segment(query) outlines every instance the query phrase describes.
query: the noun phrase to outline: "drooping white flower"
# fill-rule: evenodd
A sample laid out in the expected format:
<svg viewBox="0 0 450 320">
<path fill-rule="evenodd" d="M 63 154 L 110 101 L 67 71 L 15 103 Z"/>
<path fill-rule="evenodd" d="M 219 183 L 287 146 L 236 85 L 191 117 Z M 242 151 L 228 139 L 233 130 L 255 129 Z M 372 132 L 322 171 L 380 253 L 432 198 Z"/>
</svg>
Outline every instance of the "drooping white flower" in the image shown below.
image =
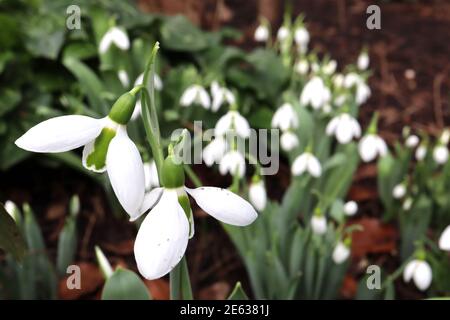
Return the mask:
<svg viewBox="0 0 450 320">
<path fill-rule="evenodd" d="M 445 229 L 442 233 L 439 240 L 439 247 L 441 250 L 450 251 L 450 225 L 445 228 Z"/>
<path fill-rule="evenodd" d="M 148 191 L 152 189 L 153 188 L 158 187 L 160 186 L 156 164 L 154 160 L 150 160 L 149 162 L 145 162 L 143 166 L 144 166 L 144 173 L 145 189 Z"/>
<path fill-rule="evenodd" d="M 409 262 L 405 267 L 403 274 L 403 278 L 405 282 L 410 282 L 412 279 L 419 290 L 424 291 L 428 289 L 431 284 L 432 280 L 432 270 L 430 266 L 427 262 L 423 260 L 416 259 Z"/>
<path fill-rule="evenodd" d="M 401 184 L 397 184 L 393 189 L 392 194 L 395 199 L 399 199 L 403 198 L 406 194 L 406 188 L 404 184 L 405 183 L 399 183 Z"/>
<path fill-rule="evenodd" d="M 344 144 L 348 143 L 354 138 L 359 138 L 361 134 L 361 128 L 357 120 L 347 113 L 342 113 L 331 120 L 328 124 L 326 128 L 326 134 L 330 136 L 335 135 L 335 136 L 339 143 Z"/>
<path fill-rule="evenodd" d="M 337 88 L 341 88 L 345 85 L 344 84 L 345 79 L 343 74 L 339 73 L 337 74 L 335 74 L 332 79 L 333 83 L 333 85 Z"/>
<path fill-rule="evenodd" d="M 229 110 L 225 115 L 220 118 L 216 124 L 215 129 L 215 136 L 222 136 L 231 130 L 235 130 L 235 131 L 240 137 L 245 138 L 250 137 L 251 130 L 248 121 L 236 110 Z"/>
<path fill-rule="evenodd" d="M 281 42 L 285 40 L 289 36 L 289 32 L 290 32 L 288 28 L 283 26 L 281 27 L 280 27 L 277 33 L 277 39 Z"/>
<path fill-rule="evenodd" d="M 433 153 L 433 157 L 434 161 L 438 164 L 445 164 L 448 160 L 449 156 L 449 152 L 446 146 L 442 145 L 438 145 L 434 148 Z"/>
<path fill-rule="evenodd" d="M 348 259 L 350 255 L 350 248 L 345 244 L 341 241 L 339 241 L 335 247 L 333 251 L 332 256 L 333 261 L 337 264 L 341 264 L 342 263 Z"/>
<path fill-rule="evenodd" d="M 205 88 L 200 85 L 196 84 L 190 86 L 185 90 L 180 99 L 180 105 L 184 107 L 186 107 L 190 106 L 195 103 L 201 105 L 204 109 L 209 109 L 211 105 L 211 101 L 210 97 L 205 89 Z"/>
<path fill-rule="evenodd" d="M 220 163 L 221 160 L 226 152 L 227 146 L 226 140 L 221 136 L 218 136 L 213 140 L 204 148 L 202 152 L 202 156 L 203 160 L 208 167 L 212 166 L 215 163 Z"/>
<path fill-rule="evenodd" d="M 280 128 L 283 132 L 290 129 L 294 129 L 298 128 L 298 117 L 291 103 L 285 103 L 277 109 L 273 116 L 271 124 L 273 128 Z"/>
<path fill-rule="evenodd" d="M 325 84 L 321 77 L 315 76 L 309 80 L 304 87 L 301 94 L 300 99 L 300 103 L 305 106 L 310 105 L 315 109 L 319 109 L 331 100 L 331 93 L 329 89 Z"/>
<path fill-rule="evenodd" d="M 254 35 L 254 37 L 255 41 L 260 42 L 266 42 L 269 38 L 269 30 L 267 26 L 263 25 L 259 25 L 256 29 Z"/>
<path fill-rule="evenodd" d="M 359 70 L 365 70 L 368 68 L 370 60 L 369 61 L 369 56 L 367 52 L 363 51 L 363 53 L 362 51 L 358 57 L 357 62 L 357 66 Z"/>
<path fill-rule="evenodd" d="M 325 216 L 320 214 L 321 215 L 314 214 L 311 219 L 311 227 L 314 233 L 318 235 L 322 235 L 326 233 L 327 227 L 327 220 Z"/>
<path fill-rule="evenodd" d="M 213 99 L 211 109 L 211 111 L 215 112 L 219 109 L 222 104 L 226 103 L 232 106 L 235 102 L 235 98 L 233 93 L 228 89 L 224 87 L 221 87 L 215 80 L 211 85 L 211 95 Z"/>
<path fill-rule="evenodd" d="M 303 174 L 306 170 L 312 177 L 320 177 L 322 172 L 321 165 L 319 161 L 312 153 L 308 152 L 304 152 L 304 153 L 298 156 L 294 161 L 292 165 L 291 171 L 294 176 L 298 176 Z"/>
<path fill-rule="evenodd" d="M 415 155 L 417 161 L 423 161 L 421 160 L 425 159 L 427 152 L 427 148 L 425 144 L 421 144 L 416 150 Z"/>
<path fill-rule="evenodd" d="M 388 150 L 387 146 L 384 140 L 379 136 L 375 134 L 366 134 L 359 142 L 358 149 L 361 157 L 364 162 L 369 162 L 373 160 L 378 156 L 383 157 L 387 154 Z"/>
<path fill-rule="evenodd" d="M 257 218 L 257 214 L 251 204 L 229 190 L 213 187 L 203 187 L 192 189 L 182 186 L 175 188 L 157 188 L 146 195 L 146 200 L 141 209 L 141 214 L 150 210 L 140 227 L 134 245 L 134 252 L 138 270 L 145 278 L 150 280 L 159 278 L 170 272 L 180 261 L 185 252 L 189 238 L 193 236 L 193 227 L 192 212 L 187 213 L 180 204 L 181 197 L 187 199 L 188 193 L 202 210 L 219 220 L 225 223 L 237 226 L 246 226 L 250 224 Z"/>
<path fill-rule="evenodd" d="M 220 162 L 219 167 L 219 171 L 221 175 L 225 175 L 228 173 L 232 175 L 239 175 L 240 177 L 244 176 L 246 171 L 245 158 L 241 153 L 236 150 L 230 150 L 225 154 Z"/>
<path fill-rule="evenodd" d="M 123 70 L 119 70 L 117 75 L 123 87 L 127 88 L 130 84 L 128 73 L 125 70 L 121 69 Z"/>
<path fill-rule="evenodd" d="M 413 198 L 409 197 L 407 197 L 404 201 L 402 205 L 403 210 L 408 211 L 410 210 L 413 204 Z"/>
<path fill-rule="evenodd" d="M 130 42 L 128 37 L 126 33 L 123 29 L 114 26 L 109 29 L 103 36 L 99 44 L 99 50 L 100 54 L 106 53 L 112 44 L 113 44 L 120 49 L 124 51 L 128 50 L 130 46 Z"/>
<path fill-rule="evenodd" d="M 306 75 L 308 72 L 309 68 L 309 64 L 307 60 L 305 59 L 301 59 L 296 63 L 294 68 L 296 72 L 300 74 L 301 75 Z"/>
<path fill-rule="evenodd" d="M 348 216 L 352 216 L 356 214 L 358 210 L 358 206 L 356 202 L 354 201 L 349 201 L 344 204 L 344 213 Z"/>
<path fill-rule="evenodd" d="M 132 115 L 131 120 L 136 120 L 141 114 L 142 108 L 140 99 L 138 99 L 136 103 L 136 105 Z M 154 73 L 154 89 L 160 92 L 163 88 L 163 84 L 161 79 L 158 74 Z M 144 75 L 142 72 L 136 79 L 134 85 L 136 87 L 142 84 Z"/>
<path fill-rule="evenodd" d="M 349 72 L 344 78 L 344 87 L 349 88 L 357 87 L 356 88 L 356 95 L 355 99 L 358 105 L 365 103 L 370 96 L 371 95 L 371 91 L 368 85 L 367 85 L 362 77 L 356 73 L 352 72 Z"/>
<path fill-rule="evenodd" d="M 306 52 L 309 41 L 310 41 L 310 37 L 309 33 L 305 27 L 299 27 L 295 29 L 294 34 L 294 40 L 299 49 L 300 52 L 302 53 Z"/>
<path fill-rule="evenodd" d="M 284 132 L 283 132 L 280 138 L 280 140 L 281 148 L 285 151 L 290 151 L 294 149 L 294 148 L 298 146 L 299 142 L 296 134 L 289 130 Z"/>
<path fill-rule="evenodd" d="M 43 153 L 55 153 L 64 152 L 84 146 L 82 158 L 83 167 L 96 172 L 107 172 L 112 187 L 120 203 L 127 213 L 132 217 L 137 214 L 143 198 L 145 188 L 143 163 L 139 152 L 136 146 L 127 135 L 126 124 L 129 120 L 135 103 L 134 95 L 127 93 L 119 98 L 112 108 L 108 117 L 97 119 L 86 116 L 78 115 L 61 116 L 44 121 L 31 128 L 15 142 L 18 147 L 28 151 Z M 124 108 L 128 108 L 127 112 L 122 112 Z"/>
<path fill-rule="evenodd" d="M 252 182 L 249 187 L 249 199 L 252 205 L 259 211 L 263 211 L 266 206 L 267 202 L 267 195 L 265 187 L 264 181 L 259 178 L 259 180 L 255 182 Z"/>
<path fill-rule="evenodd" d="M 327 62 L 322 68 L 323 73 L 327 75 L 331 75 L 336 71 L 337 67 L 337 62 L 335 60 L 331 60 Z"/>
<path fill-rule="evenodd" d="M 409 148 L 414 148 L 418 145 L 420 141 L 419 138 L 415 135 L 412 135 L 408 136 L 405 142 L 405 145 Z"/>
</svg>

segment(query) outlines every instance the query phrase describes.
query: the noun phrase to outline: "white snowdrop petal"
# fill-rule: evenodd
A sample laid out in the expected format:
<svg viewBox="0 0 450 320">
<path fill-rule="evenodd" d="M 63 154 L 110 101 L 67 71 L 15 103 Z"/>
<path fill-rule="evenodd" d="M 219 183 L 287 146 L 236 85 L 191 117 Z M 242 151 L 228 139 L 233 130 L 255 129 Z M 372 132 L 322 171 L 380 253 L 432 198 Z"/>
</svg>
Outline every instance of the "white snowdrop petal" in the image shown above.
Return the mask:
<svg viewBox="0 0 450 320">
<path fill-rule="evenodd" d="M 139 118 L 142 112 L 142 106 L 141 101 L 139 98 L 136 102 L 135 109 L 133 111 L 131 118 L 133 121 Z"/>
<path fill-rule="evenodd" d="M 322 172 L 321 164 L 320 163 L 316 157 L 310 154 L 308 154 L 307 165 L 308 172 L 314 177 L 320 177 Z"/>
<path fill-rule="evenodd" d="M 358 150 L 361 157 L 364 162 L 369 162 L 375 159 L 377 154 L 376 142 L 376 138 L 372 135 L 371 134 L 364 136 L 359 142 L 358 146 Z"/>
<path fill-rule="evenodd" d="M 87 163 L 87 159 L 90 154 L 94 151 L 95 141 L 95 139 L 85 145 L 82 152 L 82 166 L 88 170 L 98 173 L 102 173 L 106 171 L 106 165 L 99 169 L 94 166 L 96 165 L 91 165 L 90 167 Z"/>
<path fill-rule="evenodd" d="M 418 261 L 416 265 L 416 268 L 413 275 L 415 286 L 416 284 L 417 288 L 423 291 L 427 290 L 431 284 L 432 280 L 432 270 L 429 264 L 425 261 Z"/>
<path fill-rule="evenodd" d="M 433 158 L 437 164 L 443 164 L 447 162 L 449 156 L 449 152 L 446 146 L 438 145 L 440 146 L 435 147 L 433 151 Z"/>
<path fill-rule="evenodd" d="M 439 247 L 441 250 L 450 251 L 450 225 L 445 228 L 445 229 L 442 233 L 439 240 Z"/>
<path fill-rule="evenodd" d="M 225 135 L 227 131 L 231 128 L 233 119 L 233 114 L 229 112 L 228 113 L 221 117 L 216 124 L 215 129 L 215 136 L 221 136 Z"/>
<path fill-rule="evenodd" d="M 200 88 L 198 92 L 198 96 L 199 102 L 204 109 L 209 109 L 211 104 L 211 101 L 209 96 L 207 92 L 204 88 Z"/>
<path fill-rule="evenodd" d="M 353 129 L 351 126 L 351 122 L 347 121 L 342 121 L 342 119 L 336 129 L 336 138 L 340 144 L 345 144 L 349 143 L 352 139 L 353 135 Z"/>
<path fill-rule="evenodd" d="M 307 168 L 307 155 L 304 153 L 296 158 L 293 163 L 292 166 L 291 171 L 293 175 L 298 176 L 304 173 L 304 172 Z"/>
<path fill-rule="evenodd" d="M 128 87 L 130 83 L 128 73 L 124 70 L 119 70 L 118 73 L 118 77 L 123 87 L 127 88 Z"/>
<path fill-rule="evenodd" d="M 187 246 L 189 234 L 189 222 L 184 212 L 177 199 L 177 194 L 175 190 L 165 190 L 162 195 L 160 200 L 157 205 L 153 208 L 144 220 L 140 227 L 135 241 L 134 252 L 137 265 L 139 271 L 145 278 L 150 280 L 159 278 L 170 272 L 180 261 L 183 256 Z"/>
<path fill-rule="evenodd" d="M 139 211 L 144 197 L 145 187 L 143 163 L 139 152 L 136 145 L 128 138 L 125 127 L 120 127 L 117 131 L 117 133 L 110 143 L 106 158 L 106 162 L 107 172 L 113 189 L 119 201 L 122 206 L 132 219 L 139 215 Z"/>
<path fill-rule="evenodd" d="M 299 142 L 297 136 L 293 133 L 289 131 L 287 131 L 282 134 L 280 138 L 280 142 L 282 149 L 286 151 L 290 151 L 296 147 L 298 146 Z"/>
<path fill-rule="evenodd" d="M 326 130 L 326 134 L 329 136 L 333 135 L 335 133 L 337 128 L 339 124 L 339 119 L 338 117 L 334 117 L 334 118 L 330 120 L 330 121 L 327 125 Z"/>
<path fill-rule="evenodd" d="M 403 271 L 403 280 L 406 282 L 410 282 L 413 277 L 415 271 L 417 267 L 417 262 L 416 260 L 412 260 L 406 265 Z"/>
<path fill-rule="evenodd" d="M 229 173 L 233 175 L 238 174 L 242 178 L 245 174 L 246 168 L 245 164 L 245 160 L 243 156 L 240 152 L 233 150 L 225 154 L 220 162 L 219 167 L 219 172 L 223 175 L 227 175 L 225 174 Z"/>
<path fill-rule="evenodd" d="M 128 37 L 124 30 L 121 29 L 116 27 L 114 27 L 110 30 L 111 34 L 111 38 L 115 45 L 122 50 L 128 50 L 130 46 L 130 42 Z"/>
<path fill-rule="evenodd" d="M 228 190 L 215 187 L 199 187 L 201 188 L 192 189 L 186 188 L 186 190 L 194 199 L 201 209 L 215 218 L 225 223 L 238 226 L 246 226 L 252 223 L 257 217 L 257 213 L 250 203 L 239 196 Z"/>
<path fill-rule="evenodd" d="M 141 207 L 139 209 L 139 215 L 136 216 L 130 219 L 130 221 L 133 221 L 140 217 L 143 214 L 150 210 L 157 204 L 161 197 L 163 193 L 164 189 L 160 187 L 153 189 L 145 194 L 143 200 Z"/>
<path fill-rule="evenodd" d="M 344 213 L 348 216 L 352 216 L 356 214 L 358 209 L 358 206 L 356 202 L 354 201 L 349 201 L 344 204 Z"/>
<path fill-rule="evenodd" d="M 267 202 L 267 196 L 265 187 L 263 181 L 260 181 L 256 183 L 252 183 L 249 188 L 249 200 L 258 211 L 262 211 L 265 207 Z"/>
<path fill-rule="evenodd" d="M 336 264 L 340 264 L 347 260 L 350 255 L 350 250 L 344 243 L 340 242 L 335 246 L 335 247 L 332 254 L 332 258 L 333 260 Z"/>
<path fill-rule="evenodd" d="M 180 105 L 184 107 L 190 106 L 195 101 L 197 94 L 197 88 L 194 86 L 190 86 L 184 91 L 180 99 Z"/>
<path fill-rule="evenodd" d="M 251 132 L 250 126 L 247 120 L 241 115 L 237 112 L 235 112 L 233 117 L 236 133 L 243 138 L 247 138 L 250 136 Z"/>
<path fill-rule="evenodd" d="M 103 123 L 102 119 L 95 119 L 87 116 L 77 115 L 68 115 L 49 119 L 38 124 L 30 129 L 15 142 L 17 146 L 25 150 L 35 152 L 40 152 L 55 153 L 68 151 L 82 146 L 95 139 L 100 133 L 103 127 Z"/>
<path fill-rule="evenodd" d="M 377 141 L 376 142 L 378 155 L 381 157 L 384 157 L 388 152 L 388 148 L 386 143 L 381 137 L 377 137 Z"/>
<path fill-rule="evenodd" d="M 323 216 L 319 216 L 313 215 L 313 217 L 311 219 L 311 227 L 314 233 L 320 235 L 322 235 L 326 233 L 327 227 L 327 221 L 325 217 Z"/>
<path fill-rule="evenodd" d="M 112 37 L 112 33 L 109 31 L 105 33 L 101 39 L 99 45 L 99 53 L 102 54 L 106 53 L 108 50 L 112 42 L 113 42 Z"/>
</svg>

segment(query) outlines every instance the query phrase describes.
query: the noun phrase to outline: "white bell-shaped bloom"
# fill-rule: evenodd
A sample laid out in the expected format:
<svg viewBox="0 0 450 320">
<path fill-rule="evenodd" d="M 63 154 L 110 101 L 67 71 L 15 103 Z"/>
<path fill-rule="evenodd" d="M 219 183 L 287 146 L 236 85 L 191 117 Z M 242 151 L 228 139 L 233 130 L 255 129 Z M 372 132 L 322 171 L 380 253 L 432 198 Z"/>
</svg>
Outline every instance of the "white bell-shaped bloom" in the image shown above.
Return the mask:
<svg viewBox="0 0 450 320">
<path fill-rule="evenodd" d="M 4 208 L 9 215 L 17 222 L 20 218 L 20 213 L 18 208 L 14 202 L 10 200 L 6 200 L 4 204 Z"/>
<path fill-rule="evenodd" d="M 397 185 L 393 188 L 392 194 L 395 199 L 399 199 L 403 198 L 406 194 L 406 186 L 402 183 L 401 183 Z"/>
<path fill-rule="evenodd" d="M 445 164 L 448 160 L 449 156 L 449 152 L 446 146 L 442 145 L 439 145 L 435 147 L 433 151 L 433 157 L 434 161 L 438 164 Z"/>
<path fill-rule="evenodd" d="M 370 88 L 365 82 L 361 81 L 362 82 L 359 82 L 356 88 L 356 99 L 355 99 L 357 104 L 360 105 L 366 102 L 371 95 L 371 91 Z"/>
<path fill-rule="evenodd" d="M 130 216 L 135 216 L 143 200 L 145 190 L 143 165 L 140 154 L 136 146 L 128 137 L 125 125 L 120 125 L 108 117 L 97 119 L 80 115 L 68 115 L 50 119 L 40 123 L 30 129 L 14 143 L 19 147 L 28 151 L 43 153 L 55 153 L 64 152 L 84 146 L 82 163 L 87 169 L 97 172 L 107 171 L 112 187 L 121 205 Z"/>
<path fill-rule="evenodd" d="M 356 214 L 358 210 L 358 206 L 356 202 L 354 201 L 349 201 L 344 204 L 344 213 L 348 216 L 352 216 Z"/>
<path fill-rule="evenodd" d="M 343 85 L 344 87 L 349 89 L 355 86 L 360 82 L 362 81 L 361 77 L 356 73 L 355 72 L 351 72 L 347 74 L 346 74 L 344 78 Z"/>
<path fill-rule="evenodd" d="M 120 49 L 124 51 L 128 50 L 130 46 L 130 41 L 126 33 L 123 29 L 114 26 L 109 29 L 103 36 L 99 44 L 99 50 L 100 54 L 106 53 L 112 44 L 113 44 Z"/>
<path fill-rule="evenodd" d="M 283 26 L 281 27 L 280 27 L 277 33 L 277 37 L 278 41 L 282 42 L 288 38 L 290 32 L 288 28 Z"/>
<path fill-rule="evenodd" d="M 147 191 L 160 186 L 156 164 L 154 160 L 150 160 L 149 162 L 145 162 L 143 166 L 144 166 L 144 172 L 145 188 Z"/>
<path fill-rule="evenodd" d="M 339 73 L 337 74 L 335 74 L 332 79 L 333 83 L 333 85 L 337 88 L 342 88 L 344 86 L 345 78 L 343 74 Z"/>
<path fill-rule="evenodd" d="M 357 120 L 347 113 L 342 113 L 331 120 L 328 124 L 326 128 L 326 134 L 330 136 L 335 135 L 335 136 L 339 143 L 344 144 L 348 143 L 354 138 L 359 138 L 361 134 L 361 128 Z"/>
<path fill-rule="evenodd" d="M 348 259 L 350 255 L 350 248 L 342 242 L 338 242 L 333 251 L 332 256 L 333 261 L 337 264 L 341 264 L 342 263 Z"/>
<path fill-rule="evenodd" d="M 378 156 L 383 157 L 387 154 L 388 150 L 387 146 L 384 140 L 379 136 L 375 134 L 366 134 L 359 142 L 358 149 L 361 157 L 364 162 L 369 162 L 373 160 Z"/>
<path fill-rule="evenodd" d="M 128 73 L 125 70 L 121 69 L 123 70 L 119 70 L 117 74 L 119 79 L 119 80 L 124 88 L 128 88 L 130 84 Z"/>
<path fill-rule="evenodd" d="M 422 144 L 416 149 L 415 156 L 417 161 L 421 161 L 425 159 L 427 153 L 427 149 L 426 145 Z"/>
<path fill-rule="evenodd" d="M 283 131 L 290 129 L 294 129 L 298 128 L 298 117 L 291 103 L 285 103 L 277 109 L 273 116 L 271 123 L 272 127 L 281 129 Z"/>
<path fill-rule="evenodd" d="M 337 64 L 336 60 L 331 60 L 327 62 L 322 68 L 323 73 L 327 75 L 331 75 L 334 74 L 337 68 Z"/>
<path fill-rule="evenodd" d="M 311 219 L 311 227 L 314 233 L 318 235 L 322 235 L 326 233 L 327 229 L 327 221 L 326 217 L 322 215 L 318 215 L 314 214 Z"/>
<path fill-rule="evenodd" d="M 413 204 L 413 198 L 409 197 L 405 199 L 402 205 L 403 210 L 408 211 L 410 210 Z"/>
<path fill-rule="evenodd" d="M 256 209 L 256 210 L 261 211 L 266 207 L 267 201 L 267 195 L 264 182 L 263 180 L 260 180 L 256 182 L 252 182 L 249 187 L 249 199 L 251 203 Z"/>
<path fill-rule="evenodd" d="M 310 35 L 308 31 L 305 27 L 299 27 L 295 29 L 294 34 L 294 40 L 296 44 L 300 49 L 301 47 L 301 52 L 305 52 L 307 48 L 308 44 L 310 40 Z"/>
<path fill-rule="evenodd" d="M 419 138 L 415 135 L 412 135 L 408 136 L 405 142 L 405 145 L 409 148 L 414 148 L 418 145 L 420 141 Z"/>
<path fill-rule="evenodd" d="M 430 266 L 426 261 L 416 259 L 409 262 L 405 267 L 403 274 L 403 278 L 405 282 L 410 282 L 412 279 L 419 290 L 424 291 L 428 289 L 431 284 L 432 280 L 432 270 Z"/>
<path fill-rule="evenodd" d="M 306 59 L 302 59 L 296 63 L 294 68 L 296 72 L 300 74 L 301 75 L 306 75 L 308 72 L 309 68 L 309 64 L 307 60 Z"/>
<path fill-rule="evenodd" d="M 229 190 L 213 187 L 203 187 L 192 189 L 181 187 L 176 189 L 162 188 L 155 189 L 145 196 L 150 201 L 145 201 L 141 209 L 141 214 L 150 210 L 140 227 L 134 245 L 134 252 L 138 270 L 145 278 L 150 280 L 159 278 L 170 272 L 180 261 L 186 250 L 190 232 L 190 223 L 184 210 L 178 201 L 180 197 L 186 196 L 186 192 L 192 197 L 201 209 L 215 218 L 225 223 L 237 226 L 246 226 L 250 224 L 257 218 L 257 214 L 251 204 Z"/>
<path fill-rule="evenodd" d="M 370 60 L 369 61 L 369 56 L 367 52 L 363 51 L 363 53 L 362 51 L 358 57 L 357 62 L 357 66 L 359 70 L 365 70 L 368 68 Z"/>
<path fill-rule="evenodd" d="M 227 144 L 225 139 L 221 136 L 218 136 L 213 140 L 204 148 L 202 152 L 202 156 L 203 160 L 208 167 L 212 166 L 215 163 L 220 163 L 225 153 L 227 148 Z"/>
<path fill-rule="evenodd" d="M 205 88 L 200 85 L 195 84 L 190 86 L 185 90 L 180 99 L 180 105 L 184 107 L 186 107 L 190 106 L 195 103 L 201 105 L 204 109 L 209 109 L 211 105 L 211 101 L 210 97 L 205 89 Z"/>
<path fill-rule="evenodd" d="M 136 103 L 136 105 L 132 115 L 131 120 L 136 120 L 141 114 L 141 108 L 142 108 L 140 99 L 138 99 Z M 160 91 L 163 89 L 163 84 L 161 79 L 158 74 L 154 73 L 154 86 L 155 90 Z M 134 85 L 135 87 L 140 85 L 144 82 L 143 81 L 144 74 L 142 72 L 136 79 Z"/>
<path fill-rule="evenodd" d="M 303 174 L 306 170 L 312 177 L 320 177 L 322 172 L 321 165 L 319 161 L 312 153 L 308 152 L 304 152 L 304 153 L 298 156 L 294 161 L 292 165 L 291 171 L 294 176 L 298 176 Z"/>
<path fill-rule="evenodd" d="M 450 251 L 450 225 L 445 228 L 445 229 L 442 233 L 439 240 L 439 247 L 441 250 Z"/>
<path fill-rule="evenodd" d="M 234 129 L 238 136 L 243 137 L 241 138 L 246 138 L 250 137 L 251 131 L 250 126 L 248 122 L 238 111 L 234 110 L 229 110 L 225 115 L 220 118 L 216 124 L 215 129 L 215 136 L 224 136 L 228 132 Z"/>
<path fill-rule="evenodd" d="M 255 41 L 260 42 L 265 42 L 269 39 L 269 35 L 270 36 L 268 27 L 264 25 L 259 25 L 256 29 L 254 35 L 254 37 Z"/>
<path fill-rule="evenodd" d="M 228 173 L 232 175 L 238 175 L 242 178 L 245 174 L 246 170 L 245 158 L 241 153 L 236 150 L 231 150 L 225 154 L 220 162 L 219 167 L 219 171 L 221 175 L 225 175 Z"/>
<path fill-rule="evenodd" d="M 299 141 L 296 134 L 291 131 L 286 131 L 284 132 L 283 132 L 280 138 L 280 142 L 282 150 L 287 151 L 287 152 L 292 150 L 298 146 L 299 145 Z"/>
<path fill-rule="evenodd" d="M 331 93 L 329 89 L 321 78 L 317 76 L 315 76 L 309 80 L 304 87 L 301 94 L 300 99 L 300 103 L 305 106 L 310 105 L 315 109 L 319 109 L 323 107 L 326 103 L 330 102 L 331 98 Z"/>
<path fill-rule="evenodd" d="M 235 102 L 235 98 L 233 93 L 228 89 L 224 87 L 221 87 L 215 80 L 211 85 L 211 90 L 212 102 L 211 111 L 216 112 L 225 102 L 229 105 L 233 105 Z"/>
</svg>

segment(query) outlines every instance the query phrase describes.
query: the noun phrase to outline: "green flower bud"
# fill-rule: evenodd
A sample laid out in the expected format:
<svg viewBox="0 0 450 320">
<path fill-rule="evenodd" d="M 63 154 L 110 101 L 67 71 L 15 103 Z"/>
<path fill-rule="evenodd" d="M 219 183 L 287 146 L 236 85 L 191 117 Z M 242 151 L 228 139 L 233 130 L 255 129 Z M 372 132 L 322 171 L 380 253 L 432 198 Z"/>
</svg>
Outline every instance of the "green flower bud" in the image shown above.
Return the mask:
<svg viewBox="0 0 450 320">
<path fill-rule="evenodd" d="M 161 179 L 162 185 L 166 188 L 178 188 L 184 186 L 185 182 L 185 178 L 184 169 L 182 164 L 175 161 L 174 155 L 170 155 L 164 160 L 162 168 Z"/>
<path fill-rule="evenodd" d="M 119 124 L 126 125 L 130 120 L 134 110 L 136 102 L 135 92 L 127 92 L 118 98 L 112 107 L 111 112 L 110 110 L 109 116 L 112 120 Z"/>
</svg>

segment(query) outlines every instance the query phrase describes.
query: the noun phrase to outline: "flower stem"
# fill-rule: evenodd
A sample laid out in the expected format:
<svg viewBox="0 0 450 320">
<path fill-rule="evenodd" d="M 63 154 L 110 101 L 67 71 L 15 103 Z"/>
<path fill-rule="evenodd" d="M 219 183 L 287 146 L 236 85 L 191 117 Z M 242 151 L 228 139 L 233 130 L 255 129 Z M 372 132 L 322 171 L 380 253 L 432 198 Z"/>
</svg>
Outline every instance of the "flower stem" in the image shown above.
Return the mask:
<svg viewBox="0 0 450 320">
<path fill-rule="evenodd" d="M 192 300 L 193 298 L 188 269 L 186 259 L 187 258 L 183 257 L 176 267 L 170 272 L 170 296 L 171 300 Z"/>
<path fill-rule="evenodd" d="M 196 188 L 198 188 L 202 186 L 203 185 L 199 177 L 198 176 L 189 165 L 184 165 L 184 168 L 185 172 Z"/>
</svg>

